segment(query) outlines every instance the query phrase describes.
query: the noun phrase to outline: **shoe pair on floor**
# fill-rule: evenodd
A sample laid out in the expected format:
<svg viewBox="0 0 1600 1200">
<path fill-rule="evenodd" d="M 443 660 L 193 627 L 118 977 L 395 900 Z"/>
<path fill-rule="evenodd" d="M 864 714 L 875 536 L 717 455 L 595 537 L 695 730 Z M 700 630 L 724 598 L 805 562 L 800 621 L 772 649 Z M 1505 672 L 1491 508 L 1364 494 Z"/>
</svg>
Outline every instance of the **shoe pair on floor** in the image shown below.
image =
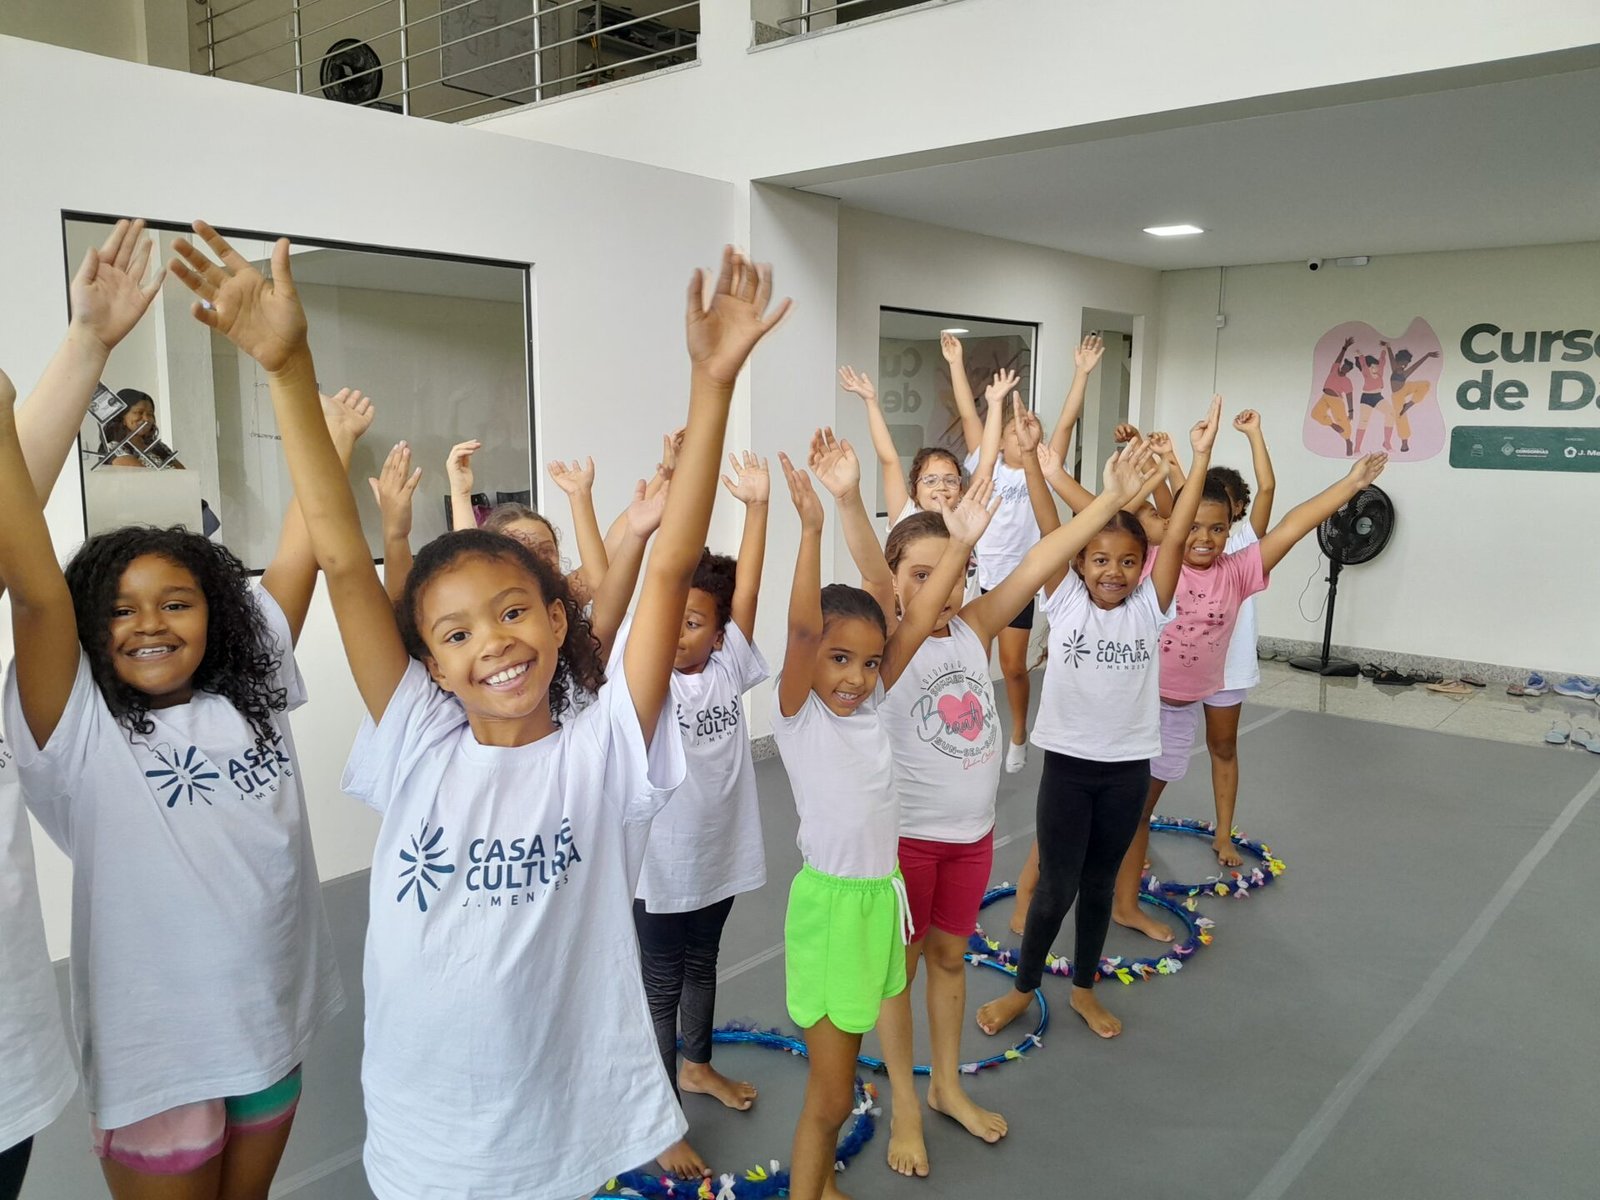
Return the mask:
<svg viewBox="0 0 1600 1200">
<path fill-rule="evenodd" d="M 1563 696 L 1600 702 L 1600 684 L 1583 677 L 1572 676 L 1552 685 L 1550 681 L 1535 671 L 1523 683 L 1510 685 L 1507 689 L 1509 695 L 1531 697 L 1541 696 L 1551 691 Z"/>
<path fill-rule="evenodd" d="M 1569 744 L 1600 756 L 1600 736 L 1589 730 L 1582 727 L 1575 728 L 1563 718 L 1556 718 L 1543 740 L 1548 744 L 1558 746 Z"/>
</svg>

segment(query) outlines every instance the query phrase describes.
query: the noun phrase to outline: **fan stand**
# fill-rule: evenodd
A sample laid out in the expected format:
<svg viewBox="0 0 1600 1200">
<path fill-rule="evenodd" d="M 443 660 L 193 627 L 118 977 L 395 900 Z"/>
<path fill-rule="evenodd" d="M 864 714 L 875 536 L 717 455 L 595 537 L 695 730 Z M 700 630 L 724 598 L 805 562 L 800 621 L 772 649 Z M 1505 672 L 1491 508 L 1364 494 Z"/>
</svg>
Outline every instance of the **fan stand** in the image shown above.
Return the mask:
<svg viewBox="0 0 1600 1200">
<path fill-rule="evenodd" d="M 1330 560 L 1330 570 L 1327 579 L 1329 586 L 1323 643 L 1320 658 L 1315 656 L 1297 656 L 1290 659 L 1289 665 L 1299 670 L 1316 673 L 1324 677 L 1351 677 L 1359 675 L 1359 665 L 1353 661 L 1330 656 L 1333 623 L 1338 580 L 1343 564 L 1339 559 L 1334 558 Z"/>
</svg>

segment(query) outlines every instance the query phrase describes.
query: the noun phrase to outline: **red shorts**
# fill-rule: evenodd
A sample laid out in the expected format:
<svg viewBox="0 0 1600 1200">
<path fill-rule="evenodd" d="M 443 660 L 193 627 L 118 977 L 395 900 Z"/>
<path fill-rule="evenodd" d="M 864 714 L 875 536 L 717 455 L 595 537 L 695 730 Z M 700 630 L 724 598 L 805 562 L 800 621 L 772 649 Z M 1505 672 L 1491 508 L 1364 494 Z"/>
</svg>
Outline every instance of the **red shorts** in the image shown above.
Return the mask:
<svg viewBox="0 0 1600 1200">
<path fill-rule="evenodd" d="M 988 887 L 993 863 L 993 829 L 973 843 L 951 843 L 905 837 L 899 838 L 899 865 L 906 887 L 913 930 L 912 942 L 922 941 L 931 926 L 963 939 L 975 931 L 984 893 Z"/>
</svg>

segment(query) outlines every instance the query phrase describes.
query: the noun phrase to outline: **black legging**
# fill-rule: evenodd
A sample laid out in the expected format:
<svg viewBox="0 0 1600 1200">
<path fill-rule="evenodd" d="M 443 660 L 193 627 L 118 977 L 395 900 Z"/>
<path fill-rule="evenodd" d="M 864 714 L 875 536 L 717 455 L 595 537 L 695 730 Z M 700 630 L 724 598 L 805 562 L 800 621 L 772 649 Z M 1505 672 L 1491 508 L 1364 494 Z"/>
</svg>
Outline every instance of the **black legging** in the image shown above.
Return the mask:
<svg viewBox="0 0 1600 1200">
<path fill-rule="evenodd" d="M 1110 921 L 1115 880 L 1123 858 L 1137 830 L 1150 787 L 1149 761 L 1097 762 L 1046 751 L 1038 797 L 1036 824 L 1040 877 L 1027 915 L 1015 987 L 1028 994 L 1039 986 L 1048 952 L 1070 908 L 1075 907 L 1074 985 L 1092 988 Z"/>
<path fill-rule="evenodd" d="M 31 1137 L 0 1153 L 0 1200 L 18 1200 L 30 1158 L 33 1141 Z"/>
<path fill-rule="evenodd" d="M 711 1061 L 718 952 L 723 928 L 732 907 L 732 896 L 705 908 L 683 913 L 650 913 L 641 899 L 634 902 L 634 919 L 640 945 L 644 985 L 663 1063 L 676 1092 L 677 1086 L 677 1044 L 681 1020 L 684 1059 L 701 1065 Z"/>
</svg>

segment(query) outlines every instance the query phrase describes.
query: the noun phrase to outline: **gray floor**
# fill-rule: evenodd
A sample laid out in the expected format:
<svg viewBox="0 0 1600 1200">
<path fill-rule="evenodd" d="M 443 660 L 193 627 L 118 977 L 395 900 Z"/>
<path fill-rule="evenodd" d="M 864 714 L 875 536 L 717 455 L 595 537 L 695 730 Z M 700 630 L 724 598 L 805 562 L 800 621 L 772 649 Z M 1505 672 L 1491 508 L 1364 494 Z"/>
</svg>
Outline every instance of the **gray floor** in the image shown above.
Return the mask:
<svg viewBox="0 0 1600 1200">
<path fill-rule="evenodd" d="M 1594 758 L 1330 715 L 1250 705 L 1240 751 L 1246 779 L 1239 826 L 1285 859 L 1289 870 L 1267 893 L 1242 901 L 1208 900 L 1217 938 L 1179 976 L 1105 991 L 1127 1032 L 1112 1043 L 1092 1038 L 1065 1006 L 1067 982 L 1046 977 L 1054 1018 L 1045 1046 L 1024 1059 L 968 1080 L 976 1097 L 1010 1116 L 1011 1136 L 987 1148 L 940 1119 L 929 1126 L 934 1177 L 914 1182 L 891 1174 L 883 1164 L 886 1128 L 840 1181 L 857 1198 L 1057 1192 L 1225 1198 L 1596 1196 L 1593 1144 L 1600 1103 L 1600 1043 L 1593 1026 L 1600 962 L 1587 921 L 1600 842 L 1599 765 Z M 352 1003 L 306 1065 L 306 1098 L 273 1196 L 310 1200 L 368 1198 L 359 1161 L 360 954 L 365 915 L 364 876 L 327 885 L 328 908 Z M 767 820 L 770 886 L 736 903 L 723 946 L 722 1018 L 785 1026 L 781 930 L 784 883 L 798 864 L 792 804 L 779 762 L 757 767 Z M 786 1158 L 805 1068 L 790 1056 L 737 1047 L 718 1054 L 718 1065 L 763 1089 L 755 1111 L 737 1115 L 700 1096 L 687 1098 L 695 1143 L 721 1173 Z M 25 1200 L 104 1195 L 76 1103 L 39 1141 Z M 1015 879 L 1031 840 L 1038 752 L 1022 775 L 1005 777 L 1000 794 L 996 879 Z M 1159 835 L 1152 848 L 1157 873 L 1173 878 L 1202 875 L 1209 859 L 1200 840 Z M 1165 813 L 1209 816 L 1209 776 L 1202 757 L 1188 779 L 1168 790 Z M 1008 986 L 996 973 L 972 972 L 972 1005 Z M 1117 930 L 1107 953 L 1147 954 L 1152 944 Z M 963 1056 L 991 1053 L 993 1043 L 969 1027 Z M 1006 905 L 984 914 L 991 931 L 1005 927 Z"/>
</svg>

